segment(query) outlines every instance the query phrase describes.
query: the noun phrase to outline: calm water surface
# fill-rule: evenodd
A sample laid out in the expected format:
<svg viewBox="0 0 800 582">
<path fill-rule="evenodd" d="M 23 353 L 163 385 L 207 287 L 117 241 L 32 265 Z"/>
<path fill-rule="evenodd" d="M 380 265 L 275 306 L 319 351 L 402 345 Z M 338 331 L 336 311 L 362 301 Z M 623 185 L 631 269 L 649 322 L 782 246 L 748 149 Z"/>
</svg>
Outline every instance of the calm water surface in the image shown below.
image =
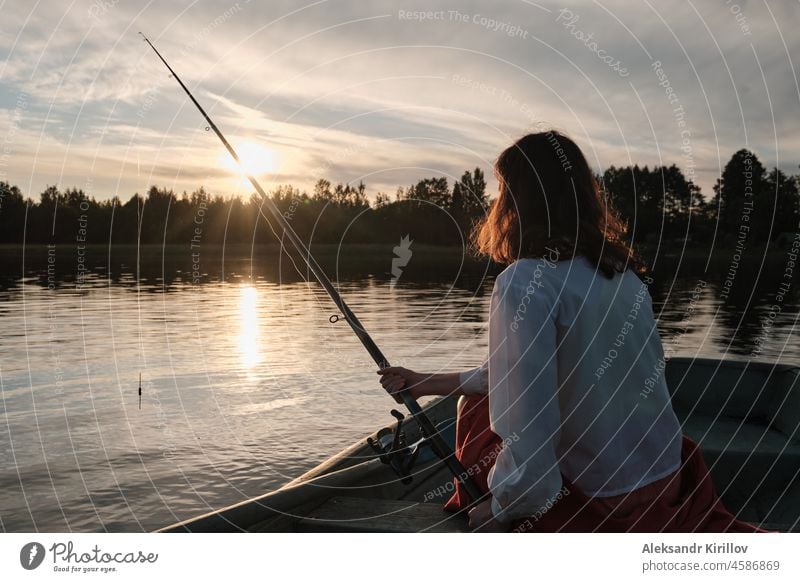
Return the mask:
<svg viewBox="0 0 800 582">
<path fill-rule="evenodd" d="M 62 249 L 48 261 L 47 249 L 9 250 L 0 256 L 0 388 L 0 525 L 4 531 L 146 531 L 272 490 L 391 420 L 388 411 L 395 403 L 379 389 L 371 360 L 344 323 L 331 324 L 332 304 L 316 285 L 305 283 L 288 262 L 274 253 L 253 257 L 246 248 L 205 258 L 200 271 L 187 250 L 152 251 L 137 258 L 135 251 L 96 253 L 82 282 L 75 279 L 75 252 Z M 392 249 L 368 249 L 347 255 L 334 253 L 323 261 L 337 276 L 339 288 L 392 362 L 427 370 L 458 370 L 480 364 L 487 348 L 486 319 L 493 276 L 480 264 L 465 267 L 460 257 L 419 251 L 395 285 L 390 280 Z M 800 350 L 794 336 L 799 301 L 794 289 L 780 295 L 781 257 L 776 257 L 772 279 L 749 273 L 728 298 L 719 296 L 723 278 L 663 268 L 651 289 L 667 354 L 767 359 L 800 364 Z M 140 410 L 137 391 L 140 372 L 144 387 Z"/>
</svg>

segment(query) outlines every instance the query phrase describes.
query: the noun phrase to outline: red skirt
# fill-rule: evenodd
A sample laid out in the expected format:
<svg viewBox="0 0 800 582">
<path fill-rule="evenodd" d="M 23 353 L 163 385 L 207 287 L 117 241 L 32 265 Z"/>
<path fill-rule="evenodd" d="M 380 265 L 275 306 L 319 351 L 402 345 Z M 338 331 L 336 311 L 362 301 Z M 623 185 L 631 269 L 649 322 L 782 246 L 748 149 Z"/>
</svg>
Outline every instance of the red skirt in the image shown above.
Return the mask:
<svg viewBox="0 0 800 582">
<path fill-rule="evenodd" d="M 763 530 L 737 519 L 725 508 L 717 494 L 699 448 L 692 440 L 684 435 L 682 449 L 682 465 L 675 473 L 630 493 L 613 497 L 587 497 L 562 474 L 563 487 L 554 500 L 535 515 L 512 523 L 512 532 L 758 532 Z M 488 492 L 488 474 L 502 447 L 502 439 L 490 430 L 488 396 L 473 396 L 468 398 L 459 411 L 456 433 L 456 455 L 482 492 Z M 469 498 L 456 481 L 454 494 L 444 506 L 447 511 L 458 511 L 469 507 Z"/>
</svg>

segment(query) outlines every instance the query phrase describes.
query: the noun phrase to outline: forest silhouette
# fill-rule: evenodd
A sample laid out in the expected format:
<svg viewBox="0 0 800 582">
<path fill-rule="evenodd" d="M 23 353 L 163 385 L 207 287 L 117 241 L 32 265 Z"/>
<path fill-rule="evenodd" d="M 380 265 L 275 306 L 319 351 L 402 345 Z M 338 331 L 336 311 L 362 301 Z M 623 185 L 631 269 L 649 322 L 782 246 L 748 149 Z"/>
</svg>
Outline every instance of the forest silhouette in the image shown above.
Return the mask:
<svg viewBox="0 0 800 582">
<path fill-rule="evenodd" d="M 744 236 L 749 247 L 773 244 L 784 246 L 788 237 L 797 231 L 800 217 L 800 175 L 788 175 L 776 168 L 767 171 L 754 153 L 743 148 L 732 155 L 708 198 L 676 165 L 610 167 L 596 177 L 608 200 L 628 225 L 628 239 L 639 244 L 672 243 L 706 245 L 715 237 L 718 246 L 731 247 Z M 47 187 L 36 201 L 25 197 L 17 186 L 0 181 L 0 244 L 261 244 L 277 242 L 276 235 L 263 218 L 269 213 L 255 193 L 248 198 L 216 196 L 202 188 L 180 194 L 153 185 L 145 195 L 135 194 L 125 202 L 117 197 L 99 201 L 76 188 Z M 275 188 L 268 194 L 301 237 L 314 243 L 394 243 L 409 232 L 417 243 L 437 245 L 461 245 L 491 203 L 483 171 L 476 167 L 451 185 L 445 177 L 425 178 L 410 186 L 398 188 L 391 196 L 381 191 L 369 202 L 366 184 L 335 184 L 321 178 L 310 193 L 286 184 Z"/>
</svg>

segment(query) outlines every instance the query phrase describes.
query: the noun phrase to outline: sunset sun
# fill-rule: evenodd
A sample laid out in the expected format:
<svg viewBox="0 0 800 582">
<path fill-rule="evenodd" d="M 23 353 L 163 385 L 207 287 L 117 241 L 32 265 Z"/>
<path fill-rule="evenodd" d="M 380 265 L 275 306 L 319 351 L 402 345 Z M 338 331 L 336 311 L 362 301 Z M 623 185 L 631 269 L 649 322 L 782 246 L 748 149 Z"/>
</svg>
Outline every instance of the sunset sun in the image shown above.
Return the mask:
<svg viewBox="0 0 800 582">
<path fill-rule="evenodd" d="M 241 161 L 240 167 L 226 151 L 220 156 L 219 160 L 222 166 L 240 175 L 242 185 L 249 187 L 250 185 L 246 175 L 250 175 L 258 177 L 264 174 L 276 171 L 278 166 L 277 155 L 276 151 L 252 141 L 246 141 L 233 145 Z"/>
</svg>

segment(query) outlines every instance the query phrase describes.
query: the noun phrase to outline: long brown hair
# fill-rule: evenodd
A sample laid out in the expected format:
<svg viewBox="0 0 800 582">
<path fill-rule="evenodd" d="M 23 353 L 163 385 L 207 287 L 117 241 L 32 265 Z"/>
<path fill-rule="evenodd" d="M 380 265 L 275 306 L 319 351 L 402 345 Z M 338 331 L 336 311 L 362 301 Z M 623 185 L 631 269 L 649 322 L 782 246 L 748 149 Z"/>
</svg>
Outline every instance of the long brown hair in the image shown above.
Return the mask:
<svg viewBox="0 0 800 582">
<path fill-rule="evenodd" d="M 630 269 L 639 274 L 645 271 L 644 265 L 624 238 L 626 226 L 605 199 L 581 150 L 572 140 L 556 131 L 549 131 L 526 135 L 502 152 L 495 164 L 495 174 L 499 182 L 499 195 L 492 205 L 486 217 L 477 225 L 473 239 L 476 249 L 501 264 L 509 264 L 520 258 L 532 258 L 557 255 L 562 261 L 582 254 L 610 279 L 615 273 Z"/>
</svg>

